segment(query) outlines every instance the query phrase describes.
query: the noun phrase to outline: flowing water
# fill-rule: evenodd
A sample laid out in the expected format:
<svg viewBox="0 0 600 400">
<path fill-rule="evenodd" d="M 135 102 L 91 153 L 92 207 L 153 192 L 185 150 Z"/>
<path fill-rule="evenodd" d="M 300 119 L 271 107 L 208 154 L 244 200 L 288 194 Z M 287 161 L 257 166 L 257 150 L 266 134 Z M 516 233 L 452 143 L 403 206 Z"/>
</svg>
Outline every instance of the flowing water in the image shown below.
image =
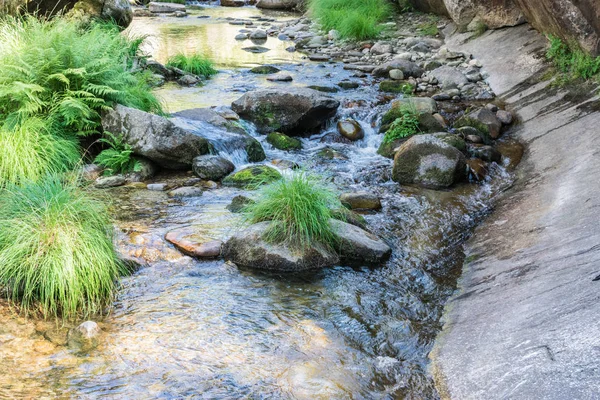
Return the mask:
<svg viewBox="0 0 600 400">
<path fill-rule="evenodd" d="M 428 354 L 439 328 L 443 304 L 454 289 L 463 259 L 460 245 L 478 220 L 488 211 L 494 196 L 512 181 L 504 167 L 494 166 L 489 181 L 482 185 L 464 184 L 450 191 L 439 192 L 401 187 L 390 180 L 391 161 L 375 154 L 382 137 L 377 134 L 377 117 L 387 106 L 368 78 L 357 78 L 337 64 L 298 64 L 300 54 L 277 50 L 287 45 L 269 37 L 266 46 L 274 50 L 258 56 L 247 53 L 233 39 L 239 28 L 218 19 L 233 14 L 246 18 L 262 15 L 255 8 L 225 9 L 214 7 L 199 12 L 212 18 L 160 18 L 135 20 L 131 30 L 152 36 L 149 51 L 160 60 L 177 51 L 204 50 L 212 54 L 223 72 L 203 87 L 183 89 L 172 86 L 159 90 L 171 111 L 210 105 L 227 105 L 247 90 L 276 84 L 250 74 L 243 68 L 262 63 L 278 64 L 294 76 L 294 85 L 331 85 L 345 78 L 361 83 L 360 89 L 333 94 L 343 102 L 338 117 L 356 117 L 366 131 L 365 139 L 353 144 L 337 143 L 334 125 L 318 136 L 302 139 L 305 149 L 296 155 L 274 150 L 248 123 L 247 127 L 264 145 L 269 160 L 289 159 L 324 175 L 341 190 L 366 190 L 382 197 L 383 211 L 365 215 L 371 229 L 393 247 L 393 256 L 387 264 L 374 267 L 341 266 L 303 274 L 281 275 L 242 270 L 221 260 L 201 262 L 182 255 L 162 238 L 169 230 L 191 225 L 200 235 L 213 239 L 225 239 L 240 226 L 239 218 L 224 208 L 242 190 L 227 188 L 211 189 L 198 198 L 171 199 L 165 194 L 127 186 L 109 191 L 120 230 L 119 245 L 122 251 L 147 263 L 137 273 L 123 280 L 112 314 L 102 321 L 104 332 L 100 347 L 87 354 L 78 354 L 61 347 L 41 351 L 36 329 L 24 319 L 0 317 L 0 398 L 40 397 L 142 399 L 157 398 L 252 399 L 433 399 L 438 398 L 428 373 Z M 161 183 L 193 177 L 176 174 L 157 177 Z M 246 159 L 216 147 L 241 167 Z M 17 338 L 9 329 L 29 331 L 25 338 Z M 277 19 L 291 18 L 291 14 L 268 14 Z M 320 154 L 329 148 L 329 158 Z"/>
</svg>

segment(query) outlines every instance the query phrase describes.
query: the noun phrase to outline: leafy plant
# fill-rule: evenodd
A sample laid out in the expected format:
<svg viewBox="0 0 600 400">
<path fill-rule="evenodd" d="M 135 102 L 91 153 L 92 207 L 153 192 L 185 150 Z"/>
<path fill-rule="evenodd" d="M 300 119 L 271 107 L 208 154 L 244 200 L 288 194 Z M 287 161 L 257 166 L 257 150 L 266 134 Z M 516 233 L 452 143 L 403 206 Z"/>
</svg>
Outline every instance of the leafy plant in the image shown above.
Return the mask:
<svg viewBox="0 0 600 400">
<path fill-rule="evenodd" d="M 391 124 L 384 137 L 383 142 L 386 143 L 390 143 L 398 139 L 409 137 L 419 133 L 419 121 L 417 113 L 412 107 L 407 106 L 398 107 L 396 114 L 396 119 Z"/>
<path fill-rule="evenodd" d="M 214 67 L 214 63 L 206 56 L 199 54 L 193 54 L 189 56 L 182 54 L 177 54 L 177 55 L 170 57 L 166 65 L 172 67 L 178 68 L 186 72 L 207 78 L 209 78 L 219 72 Z"/>
<path fill-rule="evenodd" d="M 559 72 L 563 73 L 562 81 L 564 82 L 575 79 L 590 79 L 596 76 L 600 73 L 600 57 L 593 57 L 579 48 L 575 43 L 570 46 L 557 37 L 548 34 L 550 42 L 550 47 L 546 54 L 548 59 L 552 61 Z"/>
<path fill-rule="evenodd" d="M 91 198 L 72 183 L 63 181 L 55 174 L 33 183 L 27 183 L 20 186 L 12 185 L 0 192 L 0 286 L 11 300 L 20 303 L 20 307 L 25 311 L 37 309 L 45 316 L 75 317 L 81 313 L 87 315 L 100 312 L 111 300 L 114 292 L 116 279 L 127 271 L 124 265 L 118 260 L 113 243 L 113 229 L 103 204 Z"/>
<path fill-rule="evenodd" d="M 141 168 L 140 162 L 133 157 L 133 151 L 130 145 L 124 141 L 122 137 L 108 132 L 104 132 L 105 138 L 100 139 L 99 142 L 109 145 L 109 147 L 98 154 L 94 161 L 97 164 L 105 168 L 105 174 L 110 175 L 121 173 L 123 174 L 135 171 L 139 171 Z"/>
<path fill-rule="evenodd" d="M 341 37 L 345 38 L 361 40 L 376 37 L 382 30 L 381 24 L 387 17 L 391 15 L 391 5 L 385 0 L 309 0 L 309 11 L 322 27 L 326 31 L 334 29 L 338 31 Z"/>
<path fill-rule="evenodd" d="M 271 225 L 264 239 L 274 243 L 285 243 L 293 247 L 301 249 L 310 247 L 311 245 L 318 244 L 333 248 L 337 242 L 337 237 L 329 225 L 329 221 L 332 216 L 331 209 L 341 209 L 342 207 L 335 192 L 323 183 L 323 178 L 303 172 L 298 172 L 261 188 L 256 202 L 246 205 L 243 211 L 248 223 L 271 221 Z"/>
</svg>

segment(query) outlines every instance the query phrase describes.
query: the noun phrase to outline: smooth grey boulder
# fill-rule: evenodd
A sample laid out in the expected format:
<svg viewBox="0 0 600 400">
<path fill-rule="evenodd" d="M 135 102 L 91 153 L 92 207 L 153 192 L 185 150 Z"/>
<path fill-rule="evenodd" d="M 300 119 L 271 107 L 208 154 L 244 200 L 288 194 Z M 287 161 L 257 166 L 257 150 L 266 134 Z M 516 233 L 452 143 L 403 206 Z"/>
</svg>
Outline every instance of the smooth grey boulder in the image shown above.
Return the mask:
<svg viewBox="0 0 600 400">
<path fill-rule="evenodd" d="M 338 100 L 317 91 L 305 88 L 289 88 L 274 88 L 259 90 L 247 93 L 232 103 L 232 109 L 243 118 L 254 122 L 261 133 L 268 133 L 276 131 L 292 136 L 305 136 L 319 130 L 326 121 L 335 115 L 340 104 Z"/>
<path fill-rule="evenodd" d="M 209 143 L 206 139 L 195 133 L 181 128 L 166 118 L 128 107 L 117 105 L 114 109 L 104 113 L 102 117 L 102 126 L 104 131 L 122 135 L 126 143 L 131 146 L 134 153 L 145 157 L 155 162 L 162 167 L 169 169 L 186 169 L 190 167 L 194 158 L 200 155 L 209 153 Z"/>
<path fill-rule="evenodd" d="M 222 157 L 214 155 L 202 155 L 193 159 L 192 168 L 195 174 L 201 179 L 206 180 L 219 181 L 234 171 L 235 167 L 233 163 Z"/>
<path fill-rule="evenodd" d="M 294 250 L 283 244 L 272 244 L 265 241 L 263 237 L 270 227 L 271 222 L 262 222 L 251 226 L 244 230 L 233 235 L 223 246 L 222 254 L 225 259 L 241 267 L 286 272 L 294 272 L 321 268 L 337 264 L 340 260 L 338 255 L 319 245 L 313 246 L 304 251 Z"/>
<path fill-rule="evenodd" d="M 362 264 L 377 264 L 386 261 L 390 256 L 392 252 L 390 247 L 378 237 L 354 225 L 337 220 L 331 219 L 329 223 L 340 241 L 338 250 L 342 260 L 354 263 L 358 262 Z"/>
<path fill-rule="evenodd" d="M 389 72 L 393 70 L 399 70 L 403 72 L 404 77 L 412 77 L 417 78 L 421 77 L 424 72 L 424 70 L 415 63 L 411 61 L 398 58 L 396 58 L 375 68 L 372 73 L 376 76 L 381 77 L 385 77 L 389 76 Z"/>
<path fill-rule="evenodd" d="M 126 182 L 126 178 L 122 175 L 115 175 L 113 176 L 104 176 L 97 178 L 94 185 L 96 188 L 103 189 L 114 187 L 123 186 Z"/>
<path fill-rule="evenodd" d="M 437 80 L 444 90 L 449 89 L 453 89 L 466 84 L 469 82 L 468 78 L 461 72 L 455 68 L 448 66 L 444 66 L 437 68 L 430 72 L 430 75 Z"/>
<path fill-rule="evenodd" d="M 459 150 L 432 134 L 413 136 L 399 147 L 395 154 L 392 175 L 393 180 L 402 184 L 412 184 L 433 189 L 441 189 L 446 188 L 465 178 L 465 157 Z"/>
</svg>

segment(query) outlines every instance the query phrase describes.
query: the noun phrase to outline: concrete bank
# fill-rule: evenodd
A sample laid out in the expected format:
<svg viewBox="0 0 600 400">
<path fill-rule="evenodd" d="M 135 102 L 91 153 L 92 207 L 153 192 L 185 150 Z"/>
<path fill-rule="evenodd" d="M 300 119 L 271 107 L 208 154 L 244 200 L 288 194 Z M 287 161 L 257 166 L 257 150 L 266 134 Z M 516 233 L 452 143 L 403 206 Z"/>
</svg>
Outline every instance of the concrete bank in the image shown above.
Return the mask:
<svg viewBox="0 0 600 400">
<path fill-rule="evenodd" d="M 461 36 L 449 38 L 449 49 L 472 53 L 491 75 L 489 81 L 492 88 L 521 119 L 514 135 L 526 145 L 526 154 L 518 170 L 518 178 L 514 187 L 503 195 L 493 213 L 477 230 L 466 246 L 467 258 L 456 294 L 447 305 L 444 318 L 444 328 L 431 355 L 433 372 L 440 395 L 445 399 L 600 399 L 600 281 L 592 280 L 600 274 L 600 112 L 600 104 L 595 87 L 554 90 L 543 78 L 545 67 L 542 57 L 546 40 L 527 25 L 487 33 L 471 42 L 461 43 Z"/>
</svg>

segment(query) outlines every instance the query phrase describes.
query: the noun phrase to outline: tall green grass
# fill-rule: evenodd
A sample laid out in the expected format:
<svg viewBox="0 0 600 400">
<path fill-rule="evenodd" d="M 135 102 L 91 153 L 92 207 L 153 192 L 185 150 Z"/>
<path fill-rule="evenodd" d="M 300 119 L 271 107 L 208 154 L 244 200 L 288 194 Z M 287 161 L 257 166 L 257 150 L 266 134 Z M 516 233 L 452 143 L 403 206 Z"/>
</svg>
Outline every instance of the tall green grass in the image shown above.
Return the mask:
<svg viewBox="0 0 600 400">
<path fill-rule="evenodd" d="M 148 75 L 132 73 L 133 60 L 140 47 L 140 40 L 130 40 L 121 35 L 117 26 L 109 23 L 97 23 L 83 26 L 76 21 L 58 18 L 48 21 L 29 16 L 18 18 L 0 17 L 0 142 L 5 144 L 0 151 L 0 184 L 34 179 L 46 172 L 55 172 L 69 168 L 75 159 L 73 148 L 79 137 L 95 133 L 99 129 L 101 112 L 110 108 L 117 103 L 152 112 L 162 112 L 160 103 L 152 93 L 146 80 Z"/>
<path fill-rule="evenodd" d="M 193 54 L 189 56 L 182 54 L 178 54 L 169 58 L 166 65 L 170 67 L 178 68 L 184 71 L 198 76 L 202 76 L 208 78 L 218 73 L 214 66 L 213 62 L 206 56 L 199 54 Z"/>
<path fill-rule="evenodd" d="M 272 221 L 264 240 L 275 243 L 285 243 L 295 248 L 303 249 L 319 243 L 332 249 L 337 242 L 337 237 L 329 225 L 329 221 L 332 217 L 332 209 L 341 209 L 342 206 L 335 191 L 323 184 L 323 178 L 303 172 L 298 172 L 261 188 L 256 202 L 247 205 L 243 211 L 247 222 L 253 223 Z"/>
<path fill-rule="evenodd" d="M 38 310 L 45 316 L 60 316 L 70 318 L 83 314 L 87 315 L 100 312 L 111 300 L 114 292 L 116 279 L 126 272 L 125 267 L 119 262 L 114 249 L 112 227 L 104 205 L 91 198 L 73 184 L 55 175 L 46 177 L 35 183 L 27 183 L 20 186 L 11 185 L 0 192 L 0 288 L 6 291 L 10 299 L 19 303 L 23 310 Z"/>
<path fill-rule="evenodd" d="M 382 30 L 381 24 L 390 15 L 392 11 L 390 3 L 386 0 L 309 0 L 309 11 L 313 17 L 320 23 L 323 29 L 327 31 L 333 29 L 337 30 L 342 38 L 346 38 L 360 40 L 372 38 L 376 37 Z"/>
<path fill-rule="evenodd" d="M 600 73 L 600 57 L 594 57 L 583 51 L 575 44 L 570 46 L 559 38 L 551 35 L 547 35 L 551 45 L 547 51 L 547 58 L 553 62 L 556 67 L 563 75 L 561 78 L 562 81 L 567 81 L 575 79 L 590 79 L 596 76 Z"/>
</svg>

